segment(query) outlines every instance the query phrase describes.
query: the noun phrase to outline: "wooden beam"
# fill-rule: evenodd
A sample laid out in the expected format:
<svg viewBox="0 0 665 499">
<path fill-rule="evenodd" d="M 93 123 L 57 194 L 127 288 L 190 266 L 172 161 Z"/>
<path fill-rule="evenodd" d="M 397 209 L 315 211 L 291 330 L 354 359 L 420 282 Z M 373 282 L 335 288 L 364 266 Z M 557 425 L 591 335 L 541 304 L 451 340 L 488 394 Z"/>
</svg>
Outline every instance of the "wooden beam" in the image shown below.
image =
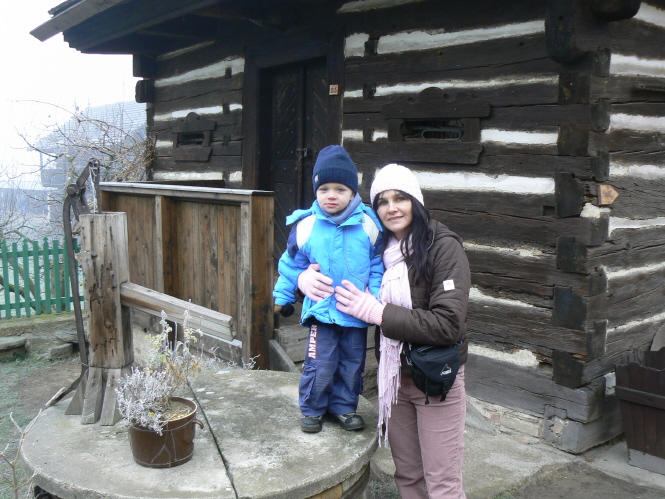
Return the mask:
<svg viewBox="0 0 665 499">
<path fill-rule="evenodd" d="M 169 319 L 182 324 L 185 311 L 189 310 L 189 319 L 191 327 L 221 338 L 233 343 L 239 341 L 233 339 L 233 332 L 234 324 L 231 316 L 176 298 L 130 282 L 126 282 L 120 286 L 120 296 L 122 304 L 145 312 L 155 316 L 160 316 L 162 311 L 166 313 Z"/>
<path fill-rule="evenodd" d="M 591 0 L 591 9 L 596 16 L 606 21 L 613 21 L 632 18 L 638 11 L 641 4 L 641 0 Z"/>
<path fill-rule="evenodd" d="M 217 3 L 219 0 L 200 0 L 189 2 L 182 2 L 182 0 L 162 0 L 157 3 L 138 0 L 132 0 L 105 10 L 96 15 L 74 25 L 64 32 L 65 40 L 69 42 L 72 47 L 82 50 L 135 33 L 141 30 L 184 15 L 194 10 Z M 120 3 L 114 0 L 115 5 Z"/>
<path fill-rule="evenodd" d="M 579 216 L 584 205 L 584 184 L 574 178 L 572 174 L 558 171 L 555 175 L 555 187 L 556 213 L 558 217 L 562 218 Z"/>
<path fill-rule="evenodd" d="M 31 31 L 31 34 L 41 41 L 44 41 L 56 34 L 64 31 L 116 5 L 124 2 L 126 0 L 82 0 L 69 8 L 57 14 L 47 21 Z"/>
</svg>

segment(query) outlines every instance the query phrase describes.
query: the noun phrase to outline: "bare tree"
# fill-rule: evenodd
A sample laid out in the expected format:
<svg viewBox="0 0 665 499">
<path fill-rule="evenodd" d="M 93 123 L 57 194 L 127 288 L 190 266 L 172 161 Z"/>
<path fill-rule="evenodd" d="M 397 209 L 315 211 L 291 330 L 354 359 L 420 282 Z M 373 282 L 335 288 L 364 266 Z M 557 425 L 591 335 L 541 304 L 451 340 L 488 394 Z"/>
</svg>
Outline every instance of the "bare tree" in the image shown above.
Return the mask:
<svg viewBox="0 0 665 499">
<path fill-rule="evenodd" d="M 140 121 L 136 115 L 136 107 L 132 108 L 132 113 L 127 112 L 130 102 L 84 109 L 75 108 L 72 112 L 65 110 L 70 117 L 67 121 L 46 127 L 46 133 L 42 135 L 38 141 L 31 141 L 24 134 L 22 136 L 28 147 L 40 153 L 42 160 L 39 167 L 42 172 L 52 170 L 65 173 L 67 184 L 73 180 L 92 157 L 102 164 L 101 180 L 122 181 L 137 181 L 146 179 L 146 166 L 151 160 L 154 149 L 152 142 L 146 138 L 144 112 L 142 107 L 138 108 L 142 115 Z M 61 112 L 63 108 L 56 106 Z"/>
</svg>

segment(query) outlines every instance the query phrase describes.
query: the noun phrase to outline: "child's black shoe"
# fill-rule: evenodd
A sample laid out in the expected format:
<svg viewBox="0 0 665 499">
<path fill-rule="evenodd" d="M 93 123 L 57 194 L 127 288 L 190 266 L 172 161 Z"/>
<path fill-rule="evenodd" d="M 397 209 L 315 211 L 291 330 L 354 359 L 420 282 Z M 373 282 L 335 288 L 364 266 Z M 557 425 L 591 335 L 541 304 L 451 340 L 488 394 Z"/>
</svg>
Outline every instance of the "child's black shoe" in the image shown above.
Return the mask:
<svg viewBox="0 0 665 499">
<path fill-rule="evenodd" d="M 301 431 L 308 433 L 316 433 L 321 431 L 322 427 L 322 416 L 303 416 L 301 420 Z"/>
<path fill-rule="evenodd" d="M 333 419 L 338 422 L 343 429 L 349 431 L 355 431 L 364 429 L 364 422 L 363 418 L 359 415 L 354 412 L 341 415 L 337 415 L 329 414 Z"/>
</svg>

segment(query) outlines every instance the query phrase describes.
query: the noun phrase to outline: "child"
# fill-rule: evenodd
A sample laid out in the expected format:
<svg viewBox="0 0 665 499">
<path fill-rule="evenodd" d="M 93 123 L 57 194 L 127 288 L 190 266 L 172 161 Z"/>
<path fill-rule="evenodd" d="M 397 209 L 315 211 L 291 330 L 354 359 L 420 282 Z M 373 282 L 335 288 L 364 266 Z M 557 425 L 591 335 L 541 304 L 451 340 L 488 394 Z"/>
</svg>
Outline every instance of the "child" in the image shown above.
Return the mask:
<svg viewBox="0 0 665 499">
<path fill-rule="evenodd" d="M 378 296 L 383 270 L 381 254 L 381 225 L 372 210 L 363 204 L 358 193 L 358 176 L 356 167 L 343 146 L 330 145 L 321 150 L 314 165 L 312 181 L 316 199 L 308 210 L 297 210 L 286 218 L 287 225 L 293 225 L 287 243 L 287 249 L 281 257 L 278 266 L 279 276 L 273 292 L 276 305 L 283 306 L 294 302 L 296 287 L 305 294 L 300 323 L 310 328 L 304 365 L 299 387 L 299 402 L 302 414 L 301 427 L 303 432 L 315 433 L 321 430 L 323 416 L 327 413 L 347 431 L 364 429 L 364 420 L 356 413 L 365 361 L 367 323 L 337 310 L 332 288 L 343 280 L 350 280 L 360 289 L 368 289 L 373 295 Z"/>
</svg>

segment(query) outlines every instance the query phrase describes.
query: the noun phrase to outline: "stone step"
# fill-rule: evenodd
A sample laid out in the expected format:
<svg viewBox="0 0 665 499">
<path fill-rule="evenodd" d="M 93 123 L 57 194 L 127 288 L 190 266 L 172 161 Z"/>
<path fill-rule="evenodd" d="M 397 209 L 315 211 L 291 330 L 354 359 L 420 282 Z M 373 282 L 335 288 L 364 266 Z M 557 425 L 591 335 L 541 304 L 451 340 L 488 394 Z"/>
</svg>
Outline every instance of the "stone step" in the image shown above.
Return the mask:
<svg viewBox="0 0 665 499">
<path fill-rule="evenodd" d="M 22 359 L 26 357 L 26 338 L 21 336 L 8 336 L 6 337 L 0 337 L 0 361 L 12 361 L 18 359 Z"/>
</svg>

